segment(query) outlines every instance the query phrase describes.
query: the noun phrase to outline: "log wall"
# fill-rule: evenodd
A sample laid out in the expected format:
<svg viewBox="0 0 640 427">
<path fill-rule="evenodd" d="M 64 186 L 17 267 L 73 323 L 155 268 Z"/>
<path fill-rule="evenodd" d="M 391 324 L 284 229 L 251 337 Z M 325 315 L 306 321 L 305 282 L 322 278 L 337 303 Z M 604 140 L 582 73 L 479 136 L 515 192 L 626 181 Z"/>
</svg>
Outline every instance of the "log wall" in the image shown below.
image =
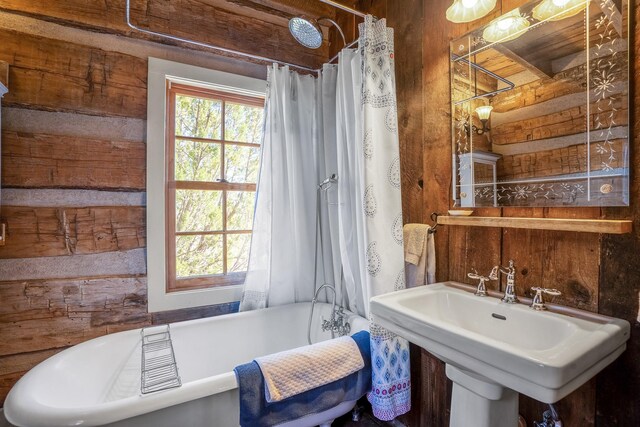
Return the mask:
<svg viewBox="0 0 640 427">
<path fill-rule="evenodd" d="M 146 57 L 151 56 L 262 78 L 265 67 L 136 34 L 123 25 L 123 0 L 51 2 L 47 1 L 1 0 L 0 5 L 0 60 L 10 63 L 10 92 L 2 102 L 3 174 L 2 217 L 9 225 L 9 242 L 0 254 L 0 400 L 23 373 L 39 362 L 72 344 L 103 334 L 150 324 L 214 315 L 235 310 L 234 303 L 151 315 L 146 310 L 146 268 L 144 256 L 144 160 L 146 97 Z M 558 404 L 565 426 L 636 426 L 640 419 L 640 342 L 637 325 L 640 272 L 635 256 L 640 250 L 640 184 L 632 180 L 631 208 L 598 209 L 526 208 L 480 209 L 477 215 L 604 218 L 633 218 L 635 231 L 631 235 L 614 236 L 579 233 L 463 227 L 440 227 L 437 236 L 437 279 L 467 281 L 466 274 L 472 268 L 487 272 L 495 263 L 517 260 L 519 294 L 542 282 L 558 287 L 564 294 L 557 302 L 628 319 L 634 326 L 628 352 L 596 378 Z M 396 66 L 402 166 L 403 213 L 405 222 L 430 222 L 429 213 L 447 211 L 451 198 L 451 153 L 448 42 L 478 25 L 451 24 L 443 17 L 450 2 L 359 0 L 357 7 L 387 17 L 396 34 Z M 308 52 L 289 42 L 282 28 L 288 16 L 300 11 L 298 2 L 267 0 L 213 0 L 206 2 L 180 0 L 181 10 L 198 15 L 205 3 L 220 9 L 215 18 L 226 24 L 201 36 L 232 48 L 315 65 L 322 62 L 336 46 Z M 409 426 L 447 426 L 451 386 L 444 373 L 444 364 L 426 352 L 413 347 L 414 409 L 404 418 Z M 134 21 L 147 28 L 188 33 L 191 25 L 164 4 L 153 4 L 153 0 L 134 0 Z M 523 397 L 520 410 L 530 423 L 540 418 L 544 405 Z M 638 174 L 640 162 L 640 118 L 634 112 L 633 177 Z M 501 0 L 496 11 L 482 19 L 484 23 L 519 5 L 521 0 Z M 333 11 L 317 2 L 306 2 L 314 15 L 327 16 Z M 637 74 L 640 43 L 635 39 L 632 75 Z M 635 105 L 640 101 L 640 83 L 634 83 Z M 238 17 L 245 12 L 252 17 L 248 20 Z M 640 20 L 636 1 L 636 23 Z"/>
<path fill-rule="evenodd" d="M 169 42 L 134 31 L 125 26 L 124 0 L 71 0 L 63 2 L 20 0 L 1 0 L 0 5 L 0 64 L 9 64 L 9 92 L 2 101 L 2 200 L 0 217 L 7 225 L 8 238 L 5 246 L 0 246 L 0 407 L 10 387 L 31 367 L 66 347 L 105 334 L 143 326 L 221 314 L 237 310 L 237 303 L 151 314 L 147 312 L 145 196 L 146 156 L 147 60 L 149 56 L 265 79 L 266 65 L 180 43 Z M 354 35 L 354 19 L 318 2 L 280 2 L 272 0 L 176 0 L 132 0 L 132 21 L 141 27 L 311 67 L 318 67 L 338 48 L 335 36 L 325 25 L 326 41 L 319 50 L 304 49 L 288 34 L 287 23 L 292 15 L 323 16 L 341 21 L 349 38 Z"/>
<path fill-rule="evenodd" d="M 437 279 L 470 282 L 466 275 L 473 268 L 487 272 L 497 263 L 504 265 L 512 258 L 517 262 L 517 294 L 529 294 L 529 287 L 543 284 L 558 288 L 564 294 L 555 301 L 566 305 L 626 319 L 632 324 L 632 335 L 626 352 L 601 374 L 558 403 L 557 407 L 565 426 L 635 426 L 640 424 L 640 339 L 638 318 L 640 285 L 640 269 L 636 259 L 640 249 L 640 185 L 637 176 L 640 171 L 640 117 L 636 107 L 640 101 L 640 82 L 632 79 L 630 92 L 634 95 L 630 119 L 633 135 L 630 164 L 632 169 L 631 208 L 494 208 L 476 209 L 476 215 L 528 217 L 634 219 L 634 232 L 628 235 L 606 235 L 536 230 L 452 226 L 439 228 L 436 235 Z M 481 20 L 468 24 L 454 24 L 446 20 L 445 11 L 451 2 L 422 0 L 422 15 L 416 5 L 386 0 L 384 9 L 391 27 L 410 29 L 410 45 L 420 38 L 422 46 L 410 52 L 409 64 L 403 64 L 410 73 L 396 65 L 399 103 L 404 88 L 412 88 L 421 80 L 422 92 L 409 95 L 421 101 L 421 108 L 412 111 L 417 128 L 400 128 L 400 144 L 422 134 L 422 142 L 402 147 L 401 158 L 404 176 L 421 176 L 424 181 L 421 207 L 412 206 L 406 199 L 417 197 L 414 191 L 407 195 L 403 181 L 404 218 L 430 224 L 430 212 L 445 212 L 451 207 L 451 147 L 449 58 L 449 41 L 522 4 L 522 0 L 498 0 L 496 10 Z M 427 352 L 413 348 L 412 369 L 414 388 L 413 409 L 407 418 L 408 426 L 448 426 L 451 385 L 444 372 L 444 364 Z M 630 76 L 636 76 L 640 67 L 640 23 L 639 1 L 633 3 L 634 20 Z M 519 409 L 529 425 L 541 419 L 546 405 L 522 396 Z M 396 39 L 396 56 L 401 57 L 405 40 Z M 495 290 L 504 290 L 504 283 L 492 285 Z M 422 158 L 422 164 L 415 164 L 416 158 Z"/>
</svg>

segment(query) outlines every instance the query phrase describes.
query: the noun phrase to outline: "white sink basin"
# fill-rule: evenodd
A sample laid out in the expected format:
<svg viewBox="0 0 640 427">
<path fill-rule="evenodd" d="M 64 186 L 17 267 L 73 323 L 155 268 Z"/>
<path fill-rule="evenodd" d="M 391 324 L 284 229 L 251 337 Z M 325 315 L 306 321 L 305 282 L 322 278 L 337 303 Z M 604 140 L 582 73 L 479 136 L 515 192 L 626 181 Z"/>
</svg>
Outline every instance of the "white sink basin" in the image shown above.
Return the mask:
<svg viewBox="0 0 640 427">
<path fill-rule="evenodd" d="M 484 384 L 493 384 L 510 389 L 547 403 L 556 402 L 583 384 L 618 357 L 626 348 L 630 327 L 628 322 L 575 309 L 561 308 L 565 314 L 548 311 L 538 312 L 523 304 L 506 304 L 493 297 L 477 297 L 471 292 L 475 288 L 455 282 L 446 282 L 389 293 L 371 299 L 371 309 L 375 322 L 427 350 L 448 364 L 447 373 L 451 379 L 454 370 Z M 472 390 L 474 385 L 464 385 Z"/>
</svg>

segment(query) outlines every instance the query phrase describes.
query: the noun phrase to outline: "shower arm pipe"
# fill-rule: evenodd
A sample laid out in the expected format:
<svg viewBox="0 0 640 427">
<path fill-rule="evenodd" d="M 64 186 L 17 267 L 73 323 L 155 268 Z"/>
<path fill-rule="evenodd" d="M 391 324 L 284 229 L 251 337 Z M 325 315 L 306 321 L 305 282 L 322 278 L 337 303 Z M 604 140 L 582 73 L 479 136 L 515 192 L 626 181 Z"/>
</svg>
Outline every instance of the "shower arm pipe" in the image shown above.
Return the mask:
<svg viewBox="0 0 640 427">
<path fill-rule="evenodd" d="M 345 48 L 347 44 L 346 42 L 346 38 L 344 33 L 340 26 L 337 23 L 337 22 L 329 18 L 321 17 L 323 18 L 318 18 L 317 22 L 324 21 L 330 22 L 337 30 L 341 36 L 341 37 L 343 41 L 343 46 L 345 46 Z"/>
</svg>

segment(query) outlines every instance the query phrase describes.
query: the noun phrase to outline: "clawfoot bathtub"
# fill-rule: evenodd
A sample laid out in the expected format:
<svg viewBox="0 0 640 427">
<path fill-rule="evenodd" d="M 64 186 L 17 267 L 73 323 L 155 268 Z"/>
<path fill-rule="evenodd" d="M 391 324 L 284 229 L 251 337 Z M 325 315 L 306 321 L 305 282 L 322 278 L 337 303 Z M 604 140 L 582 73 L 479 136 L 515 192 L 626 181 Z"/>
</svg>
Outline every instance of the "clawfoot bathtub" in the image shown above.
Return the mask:
<svg viewBox="0 0 640 427">
<path fill-rule="evenodd" d="M 141 337 L 140 330 L 121 332 L 90 340 L 66 350 L 46 360 L 27 373 L 14 387 L 7 398 L 4 408 L 5 416 L 13 425 L 24 427 L 91 426 L 105 425 L 121 427 L 204 426 L 229 427 L 238 425 L 238 390 L 233 368 L 256 357 L 297 347 L 307 345 L 307 324 L 311 303 L 299 303 L 248 312 L 237 313 L 171 324 L 171 333 L 177 366 L 182 382 L 182 387 L 141 395 L 140 391 Z M 333 419 L 350 411 L 356 402 L 350 401 L 318 414 L 288 423 L 287 427 L 302 427 L 330 423 Z M 331 308 L 330 304 L 316 304 L 311 335 L 313 342 L 331 338 L 329 332 L 322 332 L 320 326 L 322 318 L 329 319 Z M 351 333 L 368 328 L 367 320 L 351 313 L 347 321 L 351 324 Z"/>
</svg>

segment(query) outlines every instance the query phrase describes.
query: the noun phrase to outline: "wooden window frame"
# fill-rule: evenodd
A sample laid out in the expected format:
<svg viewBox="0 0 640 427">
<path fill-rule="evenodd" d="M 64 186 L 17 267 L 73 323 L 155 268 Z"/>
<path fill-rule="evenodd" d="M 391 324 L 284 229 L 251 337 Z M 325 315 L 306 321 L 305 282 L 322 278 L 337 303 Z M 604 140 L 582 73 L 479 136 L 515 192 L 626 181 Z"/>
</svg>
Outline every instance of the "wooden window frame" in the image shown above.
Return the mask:
<svg viewBox="0 0 640 427">
<path fill-rule="evenodd" d="M 166 88 L 166 118 L 165 153 L 165 213 L 166 217 L 165 244 L 167 257 L 166 264 L 166 293 L 242 284 L 247 272 L 227 273 L 227 235 L 251 234 L 253 230 L 227 230 L 227 191 L 256 192 L 257 183 L 233 183 L 225 181 L 225 147 L 229 145 L 261 148 L 261 144 L 235 141 L 225 139 L 225 106 L 227 102 L 264 108 L 264 98 L 243 95 L 167 81 Z M 223 235 L 223 274 L 213 275 L 194 276 L 178 279 L 176 269 L 176 238 L 182 235 Z M 212 191 L 222 191 L 222 230 L 208 231 L 176 231 L 176 190 L 182 189 Z M 219 144 L 221 149 L 221 182 L 204 181 L 175 181 L 175 152 L 176 140 L 187 140 L 208 143 Z M 222 101 L 222 110 L 220 138 L 201 138 L 176 135 L 176 95 L 180 95 Z"/>
</svg>

